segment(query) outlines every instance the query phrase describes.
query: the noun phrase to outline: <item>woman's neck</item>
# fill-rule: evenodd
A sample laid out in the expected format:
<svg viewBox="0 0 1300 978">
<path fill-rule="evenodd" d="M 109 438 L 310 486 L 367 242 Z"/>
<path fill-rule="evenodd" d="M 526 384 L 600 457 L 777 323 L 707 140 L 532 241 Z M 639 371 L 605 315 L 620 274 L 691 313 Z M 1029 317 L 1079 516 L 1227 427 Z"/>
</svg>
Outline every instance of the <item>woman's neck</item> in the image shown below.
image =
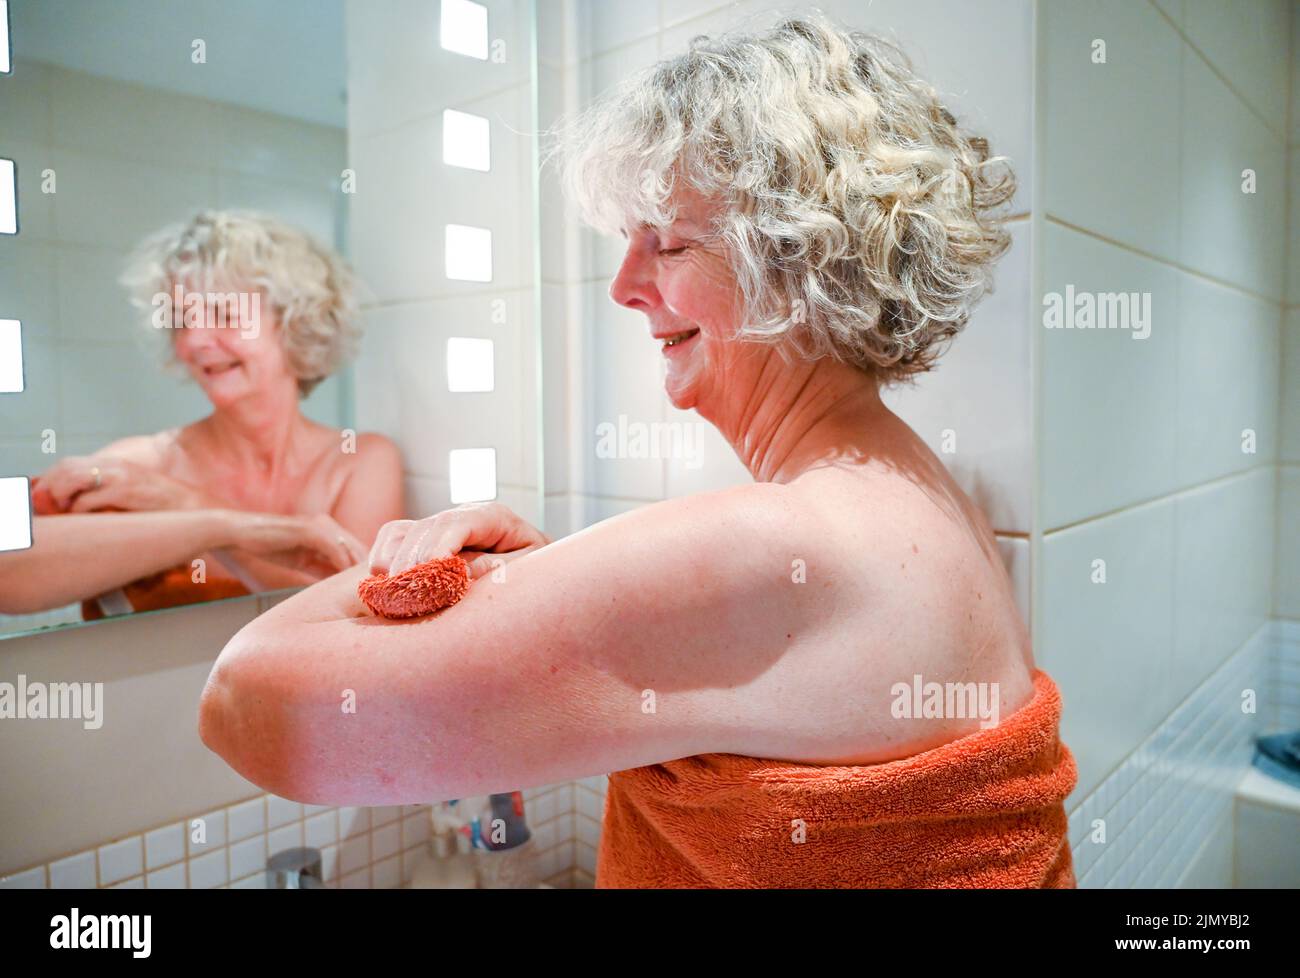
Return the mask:
<svg viewBox="0 0 1300 978">
<path fill-rule="evenodd" d="M 303 446 L 304 440 L 301 435 L 311 423 L 301 414 L 295 386 L 292 390 L 273 389 L 216 410 L 203 423 L 215 450 L 241 470 L 256 472 L 273 480 L 283 473 L 290 460 L 290 453 Z"/>
<path fill-rule="evenodd" d="M 757 482 L 788 483 L 810 469 L 839 462 L 859 462 L 876 453 L 892 435 L 897 418 L 882 402 L 877 384 L 865 373 L 849 365 L 825 358 L 810 362 L 784 362 L 775 351 L 769 352 L 754 373 L 747 397 L 728 397 L 728 405 L 736 405 L 715 418 L 700 412 L 718 427 Z"/>
</svg>

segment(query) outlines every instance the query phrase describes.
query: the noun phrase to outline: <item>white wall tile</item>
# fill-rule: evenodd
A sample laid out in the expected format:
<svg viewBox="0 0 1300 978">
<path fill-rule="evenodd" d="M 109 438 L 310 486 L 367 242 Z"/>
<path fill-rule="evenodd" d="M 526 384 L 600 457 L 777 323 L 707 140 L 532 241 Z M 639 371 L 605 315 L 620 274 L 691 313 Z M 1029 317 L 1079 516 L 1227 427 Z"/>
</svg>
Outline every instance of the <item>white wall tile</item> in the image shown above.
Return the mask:
<svg viewBox="0 0 1300 978">
<path fill-rule="evenodd" d="M 1037 662 L 1061 688 L 1064 706 L 1060 735 L 1075 755 L 1079 770 L 1078 796 L 1086 795 L 1163 720 L 1178 700 L 1171 679 L 1174 633 L 1174 591 L 1176 548 L 1176 507 L 1171 501 L 1160 501 L 1044 536 L 1042 551 L 1040 644 L 1035 650 Z M 1092 583 L 1093 561 L 1105 560 L 1106 584 Z"/>
<path fill-rule="evenodd" d="M 348 84 L 348 131 L 365 136 L 403 125 L 435 108 L 456 107 L 468 97 L 528 82 L 531 38 L 529 33 L 528 0 L 477 0 L 488 7 L 489 46 L 499 41 L 504 60 L 495 60 L 491 52 L 487 61 L 443 51 L 439 43 L 439 5 L 421 0 L 399 0 L 379 6 L 362 0 L 349 0 L 346 6 L 346 33 L 350 66 Z"/>
<path fill-rule="evenodd" d="M 659 30 L 659 0 L 638 0 L 632 3 L 603 0 L 576 0 L 579 42 L 584 50 L 596 53 L 604 52 L 654 34 Z"/>
<path fill-rule="evenodd" d="M 265 796 L 260 796 L 231 807 L 227 811 L 228 838 L 233 842 L 266 832 L 266 807 Z"/>
<path fill-rule="evenodd" d="M 187 889 L 186 872 L 185 863 L 177 863 L 161 869 L 152 871 L 146 874 L 146 889 Z"/>
<path fill-rule="evenodd" d="M 106 885 L 140 874 L 143 869 L 143 841 L 138 835 L 100 847 L 98 851 L 100 883 Z"/>
<path fill-rule="evenodd" d="M 1278 306 L 1237 290 L 1226 288 L 1194 275 L 1178 273 L 1177 369 L 1177 484 L 1191 485 L 1274 460 L 1277 441 L 1280 343 Z M 1247 428 L 1255 433 L 1254 453 L 1246 452 L 1242 434 Z"/>
<path fill-rule="evenodd" d="M 1065 295 L 1067 286 L 1094 293 L 1151 292 L 1151 333 L 1143 340 L 1131 329 L 1045 329 L 1042 345 L 1043 424 L 1039 448 L 1043 458 L 1042 519 L 1048 529 L 1170 492 L 1176 486 L 1178 302 L 1176 273 L 1170 268 L 1073 230 L 1049 223 L 1045 232 L 1043 290 Z"/>
<path fill-rule="evenodd" d="M 1278 444 L 1278 458 L 1280 462 L 1300 463 L 1300 307 L 1291 307 L 1283 318 L 1282 333 L 1280 412 L 1280 428 Z"/>
<path fill-rule="evenodd" d="M 0 318 L 21 320 L 24 344 L 30 341 L 55 342 L 59 335 L 59 324 L 56 312 L 54 262 L 57 251 L 46 243 L 27 240 L 25 232 L 16 237 L 0 236 Z"/>
<path fill-rule="evenodd" d="M 49 867 L 49 884 L 52 889 L 93 889 L 97 887 L 96 853 L 92 850 L 53 862 Z"/>
<path fill-rule="evenodd" d="M 229 881 L 227 862 L 228 852 L 224 849 L 189 860 L 189 887 L 195 889 L 219 887 Z"/>
<path fill-rule="evenodd" d="M 180 822 L 146 833 L 145 838 L 146 868 L 151 870 L 177 862 L 184 858 L 186 847 L 186 825 Z"/>
<path fill-rule="evenodd" d="M 1276 553 L 1274 614 L 1282 617 L 1300 618 L 1300 547 L 1295 546 L 1295 541 L 1300 540 L 1300 466 L 1287 465 L 1278 468 L 1278 481 L 1276 538 L 1278 542 Z"/>
<path fill-rule="evenodd" d="M 1255 0 L 1246 7 L 1222 0 L 1185 0 L 1184 30 L 1190 39 L 1217 69 L 1225 75 L 1259 115 L 1268 120 L 1275 131 L 1285 132 L 1291 57 L 1289 33 L 1288 0 Z"/>
<path fill-rule="evenodd" d="M 0 102 L 0 131 L 10 135 L 20 133 L 28 139 L 41 143 L 49 143 L 51 132 L 50 99 L 51 76 L 57 69 L 41 62 L 29 61 L 20 55 L 14 59 L 13 73 L 3 78 L 5 97 Z"/>
<path fill-rule="evenodd" d="M 667 400 L 660 373 L 661 352 L 650 335 L 648 321 L 642 313 L 619 306 L 608 297 L 608 284 L 597 282 L 587 288 L 585 318 L 590 359 L 585 367 L 588 380 L 583 395 L 589 405 L 580 434 L 585 472 L 584 489 L 594 494 L 632 499 L 658 499 L 664 496 L 664 474 L 662 458 L 632 457 L 636 447 L 631 440 L 617 437 L 619 432 L 649 431 L 649 425 L 663 422 Z M 602 444 L 598 432 L 614 432 L 616 439 Z M 613 457 L 601 457 L 610 446 L 614 449 Z"/>
<path fill-rule="evenodd" d="M 58 191 L 54 198 L 55 231 L 62 240 L 88 245 L 133 247 L 143 238 L 166 225 L 188 219 L 195 211 L 211 206 L 215 193 L 213 170 L 171 167 L 136 161 L 125 161 L 57 148 L 51 154 L 51 166 L 56 170 Z"/>
<path fill-rule="evenodd" d="M 1250 472 L 1178 495 L 1175 499 L 1177 555 L 1174 565 L 1175 607 L 1174 640 L 1174 666 L 1168 678 L 1175 699 L 1187 694 L 1261 628 L 1270 615 L 1274 536 L 1274 468 L 1261 465 Z"/>
<path fill-rule="evenodd" d="M 1046 110 L 1044 203 L 1048 214 L 1170 260 L 1177 256 L 1180 158 L 1179 121 L 1181 39 L 1149 3 L 1131 3 L 1126 0 L 1085 0 L 1081 2 L 1039 4 L 1039 12 L 1045 19 L 1044 82 Z M 1106 42 L 1106 63 L 1093 63 L 1093 44 L 1097 39 Z"/>
<path fill-rule="evenodd" d="M 1286 156 L 1282 138 L 1259 121 L 1200 59 L 1189 55 L 1183 59 L 1182 162 L 1181 191 L 1175 212 L 1181 216 L 1179 261 L 1209 276 L 1228 281 L 1268 298 L 1280 300 L 1283 292 L 1286 207 Z M 1243 170 L 1254 170 L 1258 186 L 1255 193 L 1243 193 Z"/>
<path fill-rule="evenodd" d="M 50 67 L 51 110 L 56 121 L 51 137 L 54 145 L 99 159 L 109 158 L 177 168 L 209 167 L 219 147 L 215 102 L 109 78 L 95 77 L 58 67 Z"/>
</svg>

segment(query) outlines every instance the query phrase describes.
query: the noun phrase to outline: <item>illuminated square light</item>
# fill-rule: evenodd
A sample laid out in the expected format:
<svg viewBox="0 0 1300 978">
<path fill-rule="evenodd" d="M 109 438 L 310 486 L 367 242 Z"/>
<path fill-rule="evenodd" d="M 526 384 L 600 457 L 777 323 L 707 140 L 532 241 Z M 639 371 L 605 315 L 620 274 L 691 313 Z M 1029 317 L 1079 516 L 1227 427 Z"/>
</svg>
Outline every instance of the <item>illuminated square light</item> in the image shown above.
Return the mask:
<svg viewBox="0 0 1300 978">
<path fill-rule="evenodd" d="M 13 160 L 0 158 L 0 233 L 9 234 L 17 234 L 17 200 L 15 164 Z"/>
<path fill-rule="evenodd" d="M 8 0 L 0 0 L 0 74 L 7 74 L 11 72 L 12 68 L 9 27 L 8 8 Z"/>
<path fill-rule="evenodd" d="M 490 171 L 490 131 L 488 118 L 449 109 L 443 112 L 443 162 L 449 165 L 483 171 Z"/>
<path fill-rule="evenodd" d="M 489 392 L 494 390 L 494 345 L 491 339 L 452 337 L 447 341 L 447 370 L 448 390 L 452 392 Z"/>
<path fill-rule="evenodd" d="M 32 545 L 31 527 L 30 486 L 26 476 L 0 478 L 0 551 L 7 551 L 27 549 Z"/>
<path fill-rule="evenodd" d="M 466 0 L 442 0 L 440 22 L 440 45 L 447 50 L 483 60 L 488 58 L 488 11 L 484 5 Z"/>
<path fill-rule="evenodd" d="M 24 389 L 21 332 L 20 320 L 0 319 L 0 393 L 21 393 Z"/>
<path fill-rule="evenodd" d="M 449 452 L 450 499 L 453 504 L 493 500 L 497 495 L 496 470 L 496 453 L 494 448 L 478 448 L 474 449 L 454 449 Z"/>
<path fill-rule="evenodd" d="M 445 270 L 447 279 L 486 282 L 492 281 L 492 248 L 491 231 L 485 228 L 450 224 L 445 227 Z"/>
</svg>

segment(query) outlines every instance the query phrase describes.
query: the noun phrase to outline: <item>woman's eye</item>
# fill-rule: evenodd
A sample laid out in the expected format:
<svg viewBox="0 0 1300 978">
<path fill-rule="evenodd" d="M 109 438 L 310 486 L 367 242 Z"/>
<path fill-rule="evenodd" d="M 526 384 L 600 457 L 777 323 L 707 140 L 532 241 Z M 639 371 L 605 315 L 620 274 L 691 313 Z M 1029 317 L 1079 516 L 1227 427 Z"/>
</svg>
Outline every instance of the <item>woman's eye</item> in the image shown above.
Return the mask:
<svg viewBox="0 0 1300 978">
<path fill-rule="evenodd" d="M 658 254 L 662 256 L 671 256 L 681 254 L 688 248 L 685 245 L 671 248 L 663 248 L 659 249 Z"/>
</svg>

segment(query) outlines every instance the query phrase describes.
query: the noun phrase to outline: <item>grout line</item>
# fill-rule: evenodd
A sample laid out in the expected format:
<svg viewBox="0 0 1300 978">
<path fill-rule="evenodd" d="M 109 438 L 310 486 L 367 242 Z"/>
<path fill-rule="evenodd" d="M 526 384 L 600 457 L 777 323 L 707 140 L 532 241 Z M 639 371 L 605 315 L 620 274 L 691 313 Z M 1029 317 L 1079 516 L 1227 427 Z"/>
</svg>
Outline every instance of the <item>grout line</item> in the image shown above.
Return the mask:
<svg viewBox="0 0 1300 978">
<path fill-rule="evenodd" d="M 1285 146 L 1289 141 L 1290 133 L 1284 129 L 1281 131 L 1275 130 L 1273 121 L 1254 105 L 1219 68 L 1188 34 L 1177 24 L 1172 19 L 1159 4 L 1151 0 L 1151 5 L 1159 16 L 1164 19 L 1183 43 L 1200 57 L 1202 61 L 1210 70 L 1266 129 L 1273 135 L 1281 139 Z M 1286 112 L 1284 108 L 1284 122 L 1286 119 Z"/>
<path fill-rule="evenodd" d="M 1237 479 L 1244 479 L 1280 467 L 1276 462 L 1258 464 L 1251 467 L 1188 486 L 1181 487 L 1159 496 L 1144 498 L 1109 510 L 1094 514 L 1060 525 L 1044 529 L 1042 535 L 1044 539 L 1053 535 L 1116 516 L 1180 498 L 1201 490 L 1222 485 Z"/>
<path fill-rule="evenodd" d="M 1182 273 L 1208 282 L 1271 305 L 1282 305 L 1285 297 L 1285 280 L 1283 284 L 1283 294 L 1281 298 L 1260 294 L 1224 279 L 1220 279 L 1181 263 L 1144 250 L 1138 247 L 1074 223 L 1048 212 L 1044 215 L 1047 222 L 1076 232 L 1096 240 Z"/>
</svg>

